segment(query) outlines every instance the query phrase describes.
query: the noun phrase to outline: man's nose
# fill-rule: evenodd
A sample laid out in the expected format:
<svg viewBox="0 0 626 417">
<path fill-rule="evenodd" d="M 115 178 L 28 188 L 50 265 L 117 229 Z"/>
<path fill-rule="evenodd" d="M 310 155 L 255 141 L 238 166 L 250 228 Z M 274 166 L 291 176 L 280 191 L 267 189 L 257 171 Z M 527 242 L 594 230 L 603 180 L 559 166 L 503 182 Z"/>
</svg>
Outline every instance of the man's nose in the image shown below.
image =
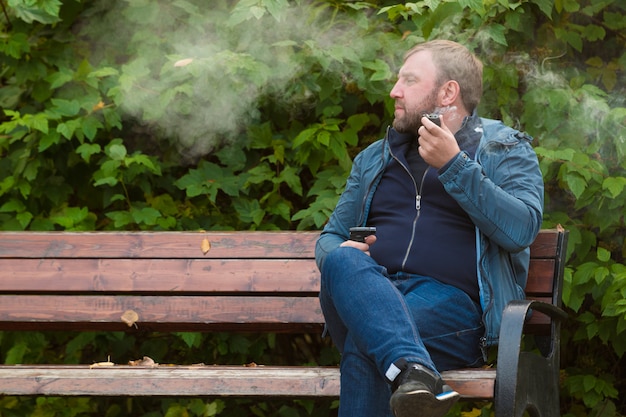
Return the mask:
<svg viewBox="0 0 626 417">
<path fill-rule="evenodd" d="M 390 97 L 395 99 L 400 97 L 401 95 L 401 91 L 399 87 L 397 82 L 393 87 L 390 92 Z"/>
</svg>

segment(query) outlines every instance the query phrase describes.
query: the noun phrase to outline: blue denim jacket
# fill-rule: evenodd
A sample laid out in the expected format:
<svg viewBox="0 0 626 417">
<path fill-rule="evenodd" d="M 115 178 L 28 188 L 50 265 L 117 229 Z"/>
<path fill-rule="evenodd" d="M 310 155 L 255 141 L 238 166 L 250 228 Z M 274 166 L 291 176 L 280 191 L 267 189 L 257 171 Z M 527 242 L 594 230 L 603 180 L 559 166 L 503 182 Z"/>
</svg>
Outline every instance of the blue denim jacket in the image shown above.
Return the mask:
<svg viewBox="0 0 626 417">
<path fill-rule="evenodd" d="M 474 161 L 466 153 L 460 152 L 438 177 L 446 190 L 469 215 L 476 227 L 477 269 L 481 303 L 486 331 L 482 341 L 484 348 L 497 343 L 502 313 L 508 302 L 515 299 L 523 299 L 529 264 L 529 247 L 537 235 L 542 225 L 544 186 L 536 155 L 530 144 L 532 138 L 498 121 L 481 118 L 483 132 Z M 374 193 L 384 170 L 391 158 L 388 141 L 386 137 L 365 148 L 355 159 L 351 173 L 337 205 L 316 244 L 316 260 L 320 270 L 326 254 L 348 239 L 350 226 L 365 225 Z"/>
</svg>

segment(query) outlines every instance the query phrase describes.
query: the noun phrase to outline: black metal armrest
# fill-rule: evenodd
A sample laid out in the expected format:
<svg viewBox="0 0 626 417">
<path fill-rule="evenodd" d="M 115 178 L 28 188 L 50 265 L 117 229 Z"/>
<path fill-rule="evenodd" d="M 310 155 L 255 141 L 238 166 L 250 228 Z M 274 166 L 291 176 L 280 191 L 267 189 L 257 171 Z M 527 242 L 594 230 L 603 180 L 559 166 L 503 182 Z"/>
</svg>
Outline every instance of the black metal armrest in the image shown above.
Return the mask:
<svg viewBox="0 0 626 417">
<path fill-rule="evenodd" d="M 518 356 L 521 348 L 523 329 L 527 318 L 532 309 L 543 313 L 555 320 L 558 325 L 561 320 L 567 319 L 567 314 L 561 309 L 551 304 L 540 301 L 532 300 L 513 300 L 508 304 L 503 313 L 500 331 L 498 357 L 498 363 L 502 360 L 506 363 L 511 363 L 512 358 L 511 355 Z M 551 333 L 558 333 L 550 336 L 552 340 L 551 348 L 555 347 L 554 342 L 559 342 L 560 336 L 559 329 L 552 328 Z"/>
<path fill-rule="evenodd" d="M 524 408 L 523 404 L 536 410 L 536 415 L 549 416 L 556 415 L 554 410 L 558 410 L 558 391 L 558 384 L 560 337 L 560 322 L 567 318 L 567 314 L 560 308 L 548 303 L 532 300 L 516 300 L 509 303 L 504 311 L 501 323 L 496 372 L 496 415 L 517 417 Z M 542 353 L 522 351 L 522 341 L 525 322 L 531 310 L 542 312 L 553 319 L 550 332 L 549 349 Z M 540 414 L 537 410 L 549 410 Z"/>
</svg>

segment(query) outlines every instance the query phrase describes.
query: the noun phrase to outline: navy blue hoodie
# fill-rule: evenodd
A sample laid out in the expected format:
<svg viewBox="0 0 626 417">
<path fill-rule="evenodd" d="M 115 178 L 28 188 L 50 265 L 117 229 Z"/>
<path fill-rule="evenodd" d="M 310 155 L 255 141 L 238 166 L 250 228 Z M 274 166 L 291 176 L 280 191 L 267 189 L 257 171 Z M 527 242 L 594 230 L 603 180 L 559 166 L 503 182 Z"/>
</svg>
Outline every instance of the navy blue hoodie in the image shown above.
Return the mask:
<svg viewBox="0 0 626 417">
<path fill-rule="evenodd" d="M 371 256 L 380 264 L 386 267 L 391 274 L 402 272 L 432 277 L 463 290 L 478 302 L 479 296 L 476 262 L 475 227 L 467 214 L 445 190 L 439 179 L 439 172 L 426 164 L 417 151 L 417 137 L 390 130 L 389 143 L 393 157 L 385 170 L 374 195 L 367 224 L 377 227 L 377 243 L 370 248 Z M 479 117 L 470 117 L 456 135 L 460 147 L 472 158 L 481 136 Z"/>
</svg>

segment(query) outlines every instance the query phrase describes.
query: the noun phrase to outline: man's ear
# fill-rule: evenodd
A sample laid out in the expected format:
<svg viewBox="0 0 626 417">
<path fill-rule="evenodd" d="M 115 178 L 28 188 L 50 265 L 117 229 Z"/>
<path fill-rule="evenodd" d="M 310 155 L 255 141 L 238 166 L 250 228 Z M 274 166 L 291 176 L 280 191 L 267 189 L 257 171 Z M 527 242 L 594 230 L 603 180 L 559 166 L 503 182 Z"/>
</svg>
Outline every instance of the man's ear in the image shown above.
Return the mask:
<svg viewBox="0 0 626 417">
<path fill-rule="evenodd" d="M 460 92 L 460 87 L 457 81 L 453 80 L 449 80 L 440 88 L 439 93 L 439 97 L 442 108 L 454 104 L 457 100 L 461 101 Z"/>
</svg>

